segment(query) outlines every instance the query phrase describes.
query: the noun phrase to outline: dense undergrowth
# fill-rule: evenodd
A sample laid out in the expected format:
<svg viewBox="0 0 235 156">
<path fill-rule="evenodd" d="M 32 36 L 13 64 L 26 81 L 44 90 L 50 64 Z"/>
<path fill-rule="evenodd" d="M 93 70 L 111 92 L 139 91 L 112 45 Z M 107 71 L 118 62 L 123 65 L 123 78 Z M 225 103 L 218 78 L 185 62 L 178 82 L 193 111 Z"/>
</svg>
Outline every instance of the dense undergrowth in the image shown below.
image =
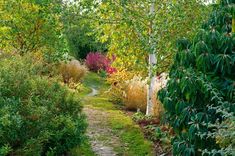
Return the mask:
<svg viewBox="0 0 235 156">
<path fill-rule="evenodd" d="M 235 56 L 234 54 L 235 48 L 234 44 L 235 40 L 234 32 L 232 32 L 232 18 L 234 18 L 234 8 L 235 2 L 232 0 L 222 0 L 219 5 L 216 5 L 210 19 L 204 24 L 202 28 L 195 37 L 193 41 L 183 39 L 178 42 L 178 52 L 176 56 L 170 72 L 170 79 L 168 83 L 167 88 L 162 90 L 160 94 L 160 98 L 163 103 L 170 123 L 176 133 L 176 135 L 172 142 L 173 146 L 173 155 L 179 155 L 193 156 L 196 155 L 224 155 L 229 156 L 235 154 L 235 138 L 234 131 L 235 93 L 235 88 L 234 84 L 235 76 L 234 72 L 235 66 Z"/>
<path fill-rule="evenodd" d="M 82 107 L 78 98 L 73 93 L 69 91 L 67 87 L 61 85 L 56 78 L 49 78 L 45 71 L 46 67 L 42 68 L 43 64 L 35 58 L 33 60 L 30 56 L 21 57 L 23 56 L 13 55 L 15 56 L 1 57 L 0 60 L 0 101 L 1 105 L 0 118 L 0 155 L 39 155 L 59 155 L 67 153 L 70 149 L 83 143 L 85 136 L 84 136 L 86 125 L 84 116 L 81 112 Z"/>
</svg>

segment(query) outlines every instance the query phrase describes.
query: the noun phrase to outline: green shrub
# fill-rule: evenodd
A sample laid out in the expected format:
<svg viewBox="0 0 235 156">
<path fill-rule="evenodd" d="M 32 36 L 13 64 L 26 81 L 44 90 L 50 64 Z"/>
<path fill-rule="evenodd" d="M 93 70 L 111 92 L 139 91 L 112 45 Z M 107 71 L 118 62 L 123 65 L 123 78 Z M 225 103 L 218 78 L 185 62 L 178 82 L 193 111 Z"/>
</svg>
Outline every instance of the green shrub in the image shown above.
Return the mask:
<svg viewBox="0 0 235 156">
<path fill-rule="evenodd" d="M 81 106 L 79 101 L 72 93 L 68 92 L 67 88 L 63 87 L 51 78 L 48 81 L 48 77 L 36 75 L 40 70 L 36 65 L 32 65 L 32 61 L 29 61 L 28 58 L 14 56 L 6 59 L 2 58 L 0 60 L 0 155 L 17 155 L 21 156 L 26 155 L 60 155 L 67 152 L 75 146 L 79 145 L 83 142 L 86 125 L 84 121 L 84 116 L 81 112 Z"/>
<path fill-rule="evenodd" d="M 173 139 L 173 149 L 174 155 L 183 155 L 187 156 L 200 155 L 234 155 L 234 150 L 233 153 L 229 149 L 234 148 L 234 133 L 231 128 L 234 123 L 230 122 L 234 119 L 235 105 L 235 87 L 234 83 L 235 79 L 235 45 L 235 36 L 232 30 L 232 11 L 234 11 L 234 0 L 222 0 L 220 5 L 216 5 L 209 21 L 203 25 L 203 27 L 195 37 L 193 42 L 183 39 L 178 42 L 178 48 L 179 50 L 175 57 L 174 64 L 171 69 L 169 81 L 166 88 L 162 90 L 159 94 L 160 99 L 163 103 L 168 116 L 169 121 L 177 136 Z M 224 137 L 226 133 L 230 135 L 231 139 L 225 140 L 229 137 Z M 225 125 L 222 131 L 220 124 Z M 222 141 L 217 140 L 222 135 Z M 226 144 L 222 143 L 226 141 Z"/>
</svg>

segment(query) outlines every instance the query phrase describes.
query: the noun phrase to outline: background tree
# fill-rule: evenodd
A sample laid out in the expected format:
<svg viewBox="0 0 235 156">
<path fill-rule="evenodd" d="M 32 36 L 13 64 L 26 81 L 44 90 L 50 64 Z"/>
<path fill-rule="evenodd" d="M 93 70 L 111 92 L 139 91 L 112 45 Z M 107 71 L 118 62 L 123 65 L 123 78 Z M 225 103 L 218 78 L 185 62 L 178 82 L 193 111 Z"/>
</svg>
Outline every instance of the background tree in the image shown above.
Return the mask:
<svg viewBox="0 0 235 156">
<path fill-rule="evenodd" d="M 147 76 L 147 68 L 149 68 L 149 77 L 150 81 L 149 88 L 147 114 L 151 114 L 152 100 L 153 92 L 154 76 L 166 70 L 171 63 L 172 56 L 174 56 L 174 52 L 173 44 L 177 39 L 179 37 L 183 35 L 190 37 L 198 28 L 193 29 L 193 25 L 198 25 L 202 22 L 205 15 L 209 9 L 202 1 L 192 1 L 188 2 L 182 1 L 138 1 L 132 0 L 134 1 L 105 1 L 100 4 L 95 14 L 99 16 L 101 19 L 98 24 L 98 31 L 102 32 L 100 37 L 103 42 L 109 40 L 109 53 L 117 55 L 117 59 L 115 62 L 117 67 L 124 67 L 128 69 L 137 71 L 144 76 Z M 191 10 L 195 10 L 192 14 Z M 193 8 L 199 8 L 196 10 Z"/>
<path fill-rule="evenodd" d="M 66 49 L 66 42 L 64 38 L 62 33 L 63 25 L 60 19 L 61 19 L 62 1 L 60 0 L 50 0 L 46 1 L 30 0 L 10 0 L 8 1 L 0 0 L 1 6 L 0 8 L 1 10 L 0 18 L 2 19 L 0 25 L 0 48 L 5 51 L 14 51 L 22 55 L 26 53 L 31 52 L 43 51 L 44 54 L 50 55 L 54 55 L 54 57 L 61 56 Z"/>
<path fill-rule="evenodd" d="M 116 63 L 117 67 L 123 65 L 130 70 L 132 69 L 146 72 L 148 65 L 149 37 L 150 20 L 152 21 L 154 26 L 154 37 L 156 50 L 158 51 L 158 61 L 158 72 L 166 71 L 166 70 L 171 63 L 172 56 L 174 56 L 175 49 L 174 48 L 175 41 L 182 36 L 191 37 L 196 31 L 198 27 L 207 16 L 209 8 L 202 3 L 204 2 L 192 1 L 188 2 L 182 1 L 154 1 L 156 13 L 151 18 L 149 15 L 151 1 L 117 1 L 105 1 L 100 4 L 95 14 L 97 15 L 97 19 L 101 19 L 97 23 L 97 31 L 99 31 L 101 41 L 109 41 L 109 53 L 114 53 L 118 56 Z M 193 11 L 192 13 L 193 8 L 199 8 Z M 196 28 L 192 27 L 196 25 Z"/>
<path fill-rule="evenodd" d="M 149 88 L 152 88 L 155 75 L 167 70 L 172 61 L 172 56 L 174 56 L 175 49 L 173 47 L 174 43 L 178 37 L 183 36 L 191 37 L 197 29 L 192 26 L 198 25 L 203 21 L 208 9 L 208 7 L 201 1 L 194 0 L 192 1 L 169 1 L 151 0 L 153 1 L 145 0 L 141 1 L 137 0 L 128 1 L 118 0 L 94 1 L 90 0 L 83 0 L 83 1 L 68 3 L 71 7 L 80 22 L 82 18 L 85 23 L 91 22 L 93 24 L 86 24 L 88 29 L 90 25 L 96 33 L 91 32 L 92 34 L 96 34 L 101 42 L 108 42 L 108 54 L 111 55 L 115 54 L 117 58 L 114 63 L 115 67 L 120 68 L 119 67 L 127 69 L 129 71 L 134 71 L 138 74 L 141 74 L 144 78 L 148 75 L 152 80 Z M 81 46 L 83 42 L 81 42 L 74 37 L 71 33 L 67 33 L 70 41 L 73 45 L 77 44 Z M 152 57 L 156 57 L 156 65 L 150 67 L 149 60 L 149 53 Z M 152 107 L 151 98 L 153 95 L 151 89 L 150 90 L 148 98 L 150 103 L 147 105 Z M 150 14 L 150 8 L 152 4 L 152 7 L 155 11 Z M 151 108 L 147 110 L 147 114 L 150 114 Z M 82 31 L 83 27 L 80 27 Z"/>
<path fill-rule="evenodd" d="M 78 59 L 85 59 L 87 54 L 90 52 L 95 52 L 100 51 L 98 52 L 103 52 L 107 50 L 106 45 L 106 43 L 103 43 L 99 42 L 96 36 L 96 33 L 93 28 L 94 22 L 86 18 L 82 18 L 81 16 L 82 12 L 81 10 L 86 10 L 78 7 L 78 6 L 79 5 L 67 3 L 64 7 L 63 12 L 63 16 L 62 16 L 64 27 L 64 33 L 68 42 L 68 46 L 70 54 Z M 86 15 L 88 17 L 90 13 L 89 11 Z"/>
</svg>

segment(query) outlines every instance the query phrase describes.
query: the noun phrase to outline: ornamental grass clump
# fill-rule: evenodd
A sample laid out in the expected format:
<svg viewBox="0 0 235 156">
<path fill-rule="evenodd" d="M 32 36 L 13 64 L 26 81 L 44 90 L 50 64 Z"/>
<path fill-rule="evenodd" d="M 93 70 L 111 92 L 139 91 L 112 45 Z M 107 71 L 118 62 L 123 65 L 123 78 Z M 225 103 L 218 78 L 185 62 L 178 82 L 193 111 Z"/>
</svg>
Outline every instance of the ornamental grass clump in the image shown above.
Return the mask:
<svg viewBox="0 0 235 156">
<path fill-rule="evenodd" d="M 126 87 L 124 93 L 124 104 L 126 108 L 126 109 L 131 110 L 135 110 L 135 111 L 139 109 L 140 110 L 143 112 L 145 112 L 146 111 L 147 97 L 146 98 L 147 92 L 147 81 L 142 79 L 141 77 L 137 76 L 136 75 L 133 79 L 126 81 L 127 86 Z"/>
<path fill-rule="evenodd" d="M 133 111 L 139 110 L 144 113 L 146 112 L 147 102 L 147 79 L 143 79 L 143 78 L 139 76 L 135 76 L 130 80 L 125 81 L 125 85 L 123 94 L 123 101 L 126 108 L 126 109 L 131 110 L 135 110 Z M 167 80 L 167 74 L 164 73 L 159 76 L 156 77 L 156 80 L 154 85 L 153 88 L 154 91 L 152 96 L 156 98 L 154 98 L 152 99 L 153 105 L 152 115 L 159 118 L 163 111 L 163 108 L 161 103 L 156 96 L 159 90 L 163 88 L 166 84 Z"/>
<path fill-rule="evenodd" d="M 106 79 L 111 86 L 107 93 L 109 97 L 109 101 L 110 100 L 116 104 L 123 105 L 124 105 L 127 110 L 131 110 L 134 111 L 138 110 L 138 109 L 144 113 L 145 113 L 146 109 L 147 99 L 147 79 L 144 79 L 140 76 L 136 76 L 134 72 L 131 72 L 124 69 L 122 69 L 111 75 Z M 159 76 L 156 77 L 156 79 L 153 89 L 154 87 L 153 103 L 154 103 L 153 108 L 153 115 L 159 117 L 163 111 L 162 105 L 161 103 L 156 96 L 158 91 L 163 88 L 166 84 L 167 80 L 167 74 L 164 73 Z"/>
<path fill-rule="evenodd" d="M 63 79 L 65 83 L 73 82 L 77 82 L 81 81 L 87 72 L 88 71 L 85 65 L 83 65 L 77 60 L 73 60 L 68 63 L 62 63 L 60 68 Z"/>
<path fill-rule="evenodd" d="M 125 69 L 121 69 L 107 77 L 107 81 L 110 85 L 111 86 L 107 93 L 108 93 L 109 100 L 115 103 L 116 104 L 123 104 L 123 99 L 124 91 L 127 85 L 126 82 L 127 80 L 131 80 L 134 77 L 135 73 L 128 71 Z"/>
<path fill-rule="evenodd" d="M 193 41 L 182 39 L 178 41 L 178 52 L 175 57 L 174 62 L 169 75 L 170 79 L 166 88 L 159 92 L 160 99 L 163 103 L 168 119 L 176 134 L 175 138 L 172 140 L 173 148 L 173 154 L 176 155 L 194 156 L 201 155 L 216 155 L 220 156 L 225 155 L 231 156 L 234 155 L 235 143 L 234 144 L 235 137 L 233 129 L 234 124 L 235 100 L 235 35 L 232 31 L 232 22 L 235 17 L 234 8 L 235 4 L 234 0 L 221 0 L 220 4 L 214 6 L 214 10 L 209 20 L 204 24 L 202 28 L 195 37 Z"/>
</svg>

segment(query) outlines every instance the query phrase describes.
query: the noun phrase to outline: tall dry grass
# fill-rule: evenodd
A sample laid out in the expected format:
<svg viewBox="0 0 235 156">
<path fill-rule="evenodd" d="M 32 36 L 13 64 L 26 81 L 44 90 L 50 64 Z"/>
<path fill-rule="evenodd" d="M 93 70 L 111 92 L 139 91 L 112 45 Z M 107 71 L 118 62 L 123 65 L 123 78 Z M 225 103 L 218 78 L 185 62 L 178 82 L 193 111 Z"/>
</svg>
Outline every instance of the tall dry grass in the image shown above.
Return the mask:
<svg viewBox="0 0 235 156">
<path fill-rule="evenodd" d="M 162 73 L 162 74 L 156 77 L 156 80 L 154 86 L 154 91 L 153 93 L 156 98 L 151 99 L 153 100 L 153 115 L 159 117 L 160 117 L 162 113 L 164 110 L 164 109 L 161 102 L 160 101 L 157 96 L 158 92 L 159 91 L 166 86 L 168 79 L 168 74 L 164 73 Z"/>
<path fill-rule="evenodd" d="M 127 110 L 130 110 L 135 111 L 139 109 L 144 113 L 146 112 L 147 102 L 147 79 L 144 79 L 140 76 L 135 75 L 135 73 L 130 72 L 124 69 L 123 69 L 111 75 L 107 78 L 108 83 L 112 86 L 111 87 L 107 93 L 111 101 L 118 104 L 123 104 Z M 157 94 L 159 90 L 163 88 L 166 84 L 167 80 L 167 74 L 164 73 L 157 77 L 154 86 L 154 91 L 153 96 L 156 98 L 152 98 L 153 102 L 153 107 L 152 114 L 155 116 L 160 116 L 163 111 L 163 108 L 161 103 L 157 98 Z"/>
<path fill-rule="evenodd" d="M 147 111 L 146 110 L 147 97 L 146 99 L 147 91 L 147 81 L 142 79 L 141 77 L 137 76 L 136 75 L 133 79 L 126 81 L 127 86 L 126 87 L 124 93 L 124 102 L 126 109 L 131 110 L 135 110 L 139 109 L 143 112 Z"/>
<path fill-rule="evenodd" d="M 86 66 L 81 64 L 80 62 L 76 60 L 73 60 L 68 63 L 62 63 L 60 69 L 63 79 L 65 83 L 73 82 L 77 82 L 81 81 L 83 77 L 84 77 L 88 70 L 87 70 Z"/>
<path fill-rule="evenodd" d="M 146 112 L 147 102 L 147 89 L 148 85 L 147 83 L 147 79 L 144 79 L 139 76 L 135 76 L 133 79 L 126 81 L 126 86 L 124 90 L 124 94 L 123 99 L 126 109 L 131 110 L 135 110 L 135 111 L 139 109 L 141 111 L 145 113 Z M 167 82 L 167 74 L 164 73 L 157 77 L 156 76 L 156 80 L 153 89 L 154 87 L 154 91 L 152 96 L 156 98 L 152 98 L 153 106 L 152 114 L 155 116 L 160 117 L 163 111 L 163 108 L 161 102 L 158 100 L 157 95 L 158 91 L 164 87 L 166 87 L 165 86 Z"/>
</svg>

